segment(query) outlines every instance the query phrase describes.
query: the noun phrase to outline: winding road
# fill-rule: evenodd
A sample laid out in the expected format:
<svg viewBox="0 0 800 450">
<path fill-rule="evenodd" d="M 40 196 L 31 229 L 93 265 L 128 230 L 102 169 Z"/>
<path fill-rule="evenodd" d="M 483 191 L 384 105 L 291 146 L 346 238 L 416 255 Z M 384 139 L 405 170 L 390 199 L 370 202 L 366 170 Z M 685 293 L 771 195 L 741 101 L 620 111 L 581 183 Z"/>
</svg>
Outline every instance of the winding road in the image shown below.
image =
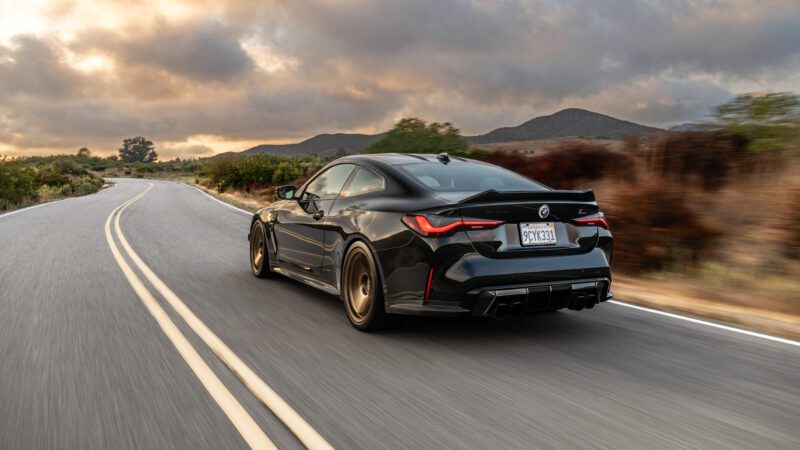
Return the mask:
<svg viewBox="0 0 800 450">
<path fill-rule="evenodd" d="M 259 280 L 249 273 L 247 233 L 251 216 L 178 182 L 119 179 L 115 186 L 95 194 L 0 215 L 0 448 L 417 448 L 800 448 L 800 344 L 777 341 L 610 303 L 582 312 L 567 311 L 502 322 L 413 318 L 386 332 L 366 334 L 351 328 L 338 299 L 286 278 Z"/>
</svg>

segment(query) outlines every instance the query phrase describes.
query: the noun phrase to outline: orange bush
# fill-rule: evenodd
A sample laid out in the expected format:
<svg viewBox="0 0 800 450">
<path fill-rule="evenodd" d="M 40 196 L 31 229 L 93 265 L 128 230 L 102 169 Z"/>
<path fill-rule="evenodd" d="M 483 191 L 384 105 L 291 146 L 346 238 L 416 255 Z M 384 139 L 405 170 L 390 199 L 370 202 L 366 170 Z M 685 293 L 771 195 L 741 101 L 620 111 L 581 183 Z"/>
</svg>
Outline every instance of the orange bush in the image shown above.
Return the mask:
<svg viewBox="0 0 800 450">
<path fill-rule="evenodd" d="M 791 208 L 785 228 L 787 232 L 787 238 L 784 245 L 785 255 L 794 259 L 800 259 L 800 208 Z M 800 189 L 796 189 L 793 195 L 794 200 L 793 205 L 800 205 Z"/>
<path fill-rule="evenodd" d="M 732 171 L 747 159 L 746 149 L 748 141 L 743 135 L 733 133 L 713 132 L 687 132 L 683 133 L 670 133 L 662 145 L 656 146 L 650 158 L 652 170 L 666 179 L 686 185 L 691 183 L 702 186 L 706 191 L 716 191 L 724 185 Z"/>
<path fill-rule="evenodd" d="M 608 149 L 603 146 L 578 142 L 566 142 L 542 155 L 531 157 L 519 152 L 494 151 L 485 158 L 486 161 L 520 173 L 551 187 L 561 189 L 575 189 L 581 181 L 596 180 L 606 177 L 616 177 L 631 181 L 635 179 L 634 161 L 628 156 Z"/>
<path fill-rule="evenodd" d="M 603 205 L 615 239 L 613 267 L 628 272 L 639 272 L 669 268 L 683 270 L 694 265 L 702 259 L 709 256 L 720 233 L 704 223 L 698 212 L 689 208 L 680 193 L 660 183 L 648 182 L 635 185 L 624 191 L 618 193 Z"/>
</svg>

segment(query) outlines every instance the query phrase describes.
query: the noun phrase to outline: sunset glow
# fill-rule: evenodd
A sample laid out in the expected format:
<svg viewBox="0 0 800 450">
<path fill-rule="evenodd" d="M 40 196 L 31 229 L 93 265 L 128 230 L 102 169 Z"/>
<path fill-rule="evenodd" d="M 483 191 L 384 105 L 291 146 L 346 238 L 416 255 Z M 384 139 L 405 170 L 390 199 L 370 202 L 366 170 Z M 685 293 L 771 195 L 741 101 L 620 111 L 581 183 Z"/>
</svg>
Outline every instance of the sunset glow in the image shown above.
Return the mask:
<svg viewBox="0 0 800 450">
<path fill-rule="evenodd" d="M 648 2 L 513 1 L 502 4 L 454 0 L 393 2 L 169 1 L 1 1 L 0 6 L 0 153 L 11 156 L 72 151 L 86 145 L 98 154 L 111 154 L 124 136 L 144 135 L 154 140 L 163 157 L 191 157 L 247 148 L 251 144 L 295 142 L 323 132 L 385 131 L 399 117 L 414 115 L 430 120 L 451 121 L 466 134 L 481 133 L 568 107 L 581 107 L 656 127 L 701 119 L 714 106 L 741 92 L 764 90 L 800 90 L 800 49 L 796 41 L 796 26 L 800 21 L 800 5 L 795 1 L 772 1 L 755 6 L 745 1 L 668 3 Z"/>
</svg>

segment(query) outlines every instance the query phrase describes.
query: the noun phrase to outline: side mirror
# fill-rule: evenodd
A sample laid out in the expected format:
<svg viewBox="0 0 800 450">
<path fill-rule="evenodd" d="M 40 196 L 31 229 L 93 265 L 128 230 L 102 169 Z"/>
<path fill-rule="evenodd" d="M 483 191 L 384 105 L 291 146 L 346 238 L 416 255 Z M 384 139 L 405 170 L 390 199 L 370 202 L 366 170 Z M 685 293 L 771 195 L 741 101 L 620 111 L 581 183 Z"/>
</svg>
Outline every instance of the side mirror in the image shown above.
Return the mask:
<svg viewBox="0 0 800 450">
<path fill-rule="evenodd" d="M 297 188 L 293 186 L 286 185 L 276 187 L 276 195 L 278 199 L 285 200 L 290 200 L 294 198 Z"/>
</svg>

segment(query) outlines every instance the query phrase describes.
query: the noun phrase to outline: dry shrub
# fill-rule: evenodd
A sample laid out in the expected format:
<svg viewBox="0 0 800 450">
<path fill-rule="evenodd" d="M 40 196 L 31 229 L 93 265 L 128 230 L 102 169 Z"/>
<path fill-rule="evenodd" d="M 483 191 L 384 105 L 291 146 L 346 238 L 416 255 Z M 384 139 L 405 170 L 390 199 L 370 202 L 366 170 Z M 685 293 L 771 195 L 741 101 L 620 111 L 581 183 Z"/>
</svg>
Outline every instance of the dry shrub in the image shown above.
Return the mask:
<svg viewBox="0 0 800 450">
<path fill-rule="evenodd" d="M 668 180 L 680 183 L 684 185 L 691 183 L 701 186 L 707 191 L 716 191 L 724 185 L 732 172 L 748 159 L 746 149 L 748 142 L 747 138 L 740 134 L 717 132 L 687 132 L 683 133 L 670 133 L 662 144 L 655 148 L 651 157 L 651 162 L 653 171 Z"/>
<path fill-rule="evenodd" d="M 700 260 L 708 257 L 720 233 L 703 222 L 699 214 L 688 207 L 682 195 L 669 187 L 657 182 L 642 183 L 619 192 L 603 206 L 615 237 L 614 267 L 630 273 L 667 269 L 685 270 L 697 264 Z"/>
<path fill-rule="evenodd" d="M 530 157 L 518 151 L 496 151 L 489 154 L 485 160 L 490 163 L 518 172 L 551 187 L 561 189 L 575 189 L 581 181 L 597 180 L 606 177 L 620 178 L 630 182 L 635 179 L 634 161 L 627 155 L 610 150 L 600 145 L 577 142 L 566 142 L 551 149 L 547 149 L 547 153 L 539 156 Z"/>
<path fill-rule="evenodd" d="M 795 259 L 800 259 L 800 189 L 795 189 L 793 193 L 793 203 L 794 207 L 790 209 L 788 219 L 785 226 L 787 237 L 784 246 L 784 251 L 787 257 Z"/>
</svg>

